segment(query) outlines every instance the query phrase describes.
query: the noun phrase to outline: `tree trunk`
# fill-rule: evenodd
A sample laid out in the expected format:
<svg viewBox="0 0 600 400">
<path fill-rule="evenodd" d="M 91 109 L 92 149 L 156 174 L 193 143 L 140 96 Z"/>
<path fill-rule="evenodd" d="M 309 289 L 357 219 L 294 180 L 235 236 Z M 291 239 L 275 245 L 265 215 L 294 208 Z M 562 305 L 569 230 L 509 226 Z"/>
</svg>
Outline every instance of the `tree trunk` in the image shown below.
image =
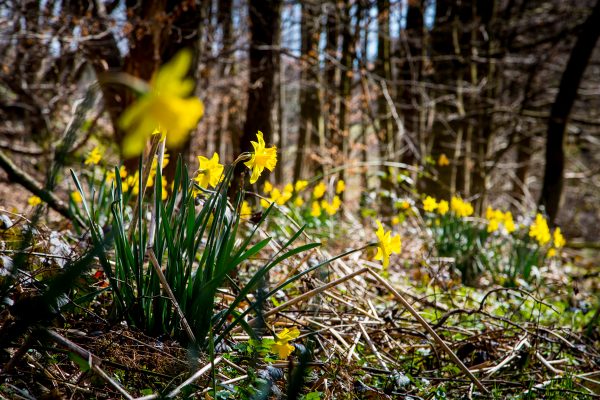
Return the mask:
<svg viewBox="0 0 600 400">
<path fill-rule="evenodd" d="M 317 86 L 318 82 L 318 50 L 320 34 L 319 19 L 319 4 L 307 3 L 301 3 L 302 8 L 301 25 L 301 40 L 302 66 L 300 84 L 300 122 L 298 134 L 297 150 L 294 168 L 294 181 L 300 179 L 304 173 L 302 168 L 315 163 L 310 160 L 309 155 L 313 150 L 313 145 L 318 143 L 319 133 L 319 120 L 320 100 Z M 310 146 L 307 150 L 307 141 Z"/>
<path fill-rule="evenodd" d="M 565 163 L 564 146 L 566 126 L 574 103 L 576 99 L 579 86 L 588 63 L 600 35 L 600 0 L 599 0 L 590 15 L 583 24 L 582 29 L 572 50 L 560 82 L 559 89 L 552 107 L 548 123 L 545 163 L 543 185 L 538 205 L 544 207 L 549 219 L 552 224 L 558 214 L 564 183 L 563 175 Z"/>
<path fill-rule="evenodd" d="M 249 53 L 249 77 L 248 96 L 245 123 L 237 154 L 253 151 L 251 141 L 256 141 L 257 131 L 263 132 L 266 145 L 272 144 L 273 136 L 271 114 L 274 102 L 274 81 L 279 63 L 279 51 L 273 47 L 279 45 L 280 35 L 280 20 L 282 0 L 249 0 L 249 15 L 251 38 Z M 243 164 L 237 164 L 235 184 L 240 185 L 241 174 L 244 169 Z M 232 191 L 237 191 L 238 187 L 233 186 Z"/>
</svg>

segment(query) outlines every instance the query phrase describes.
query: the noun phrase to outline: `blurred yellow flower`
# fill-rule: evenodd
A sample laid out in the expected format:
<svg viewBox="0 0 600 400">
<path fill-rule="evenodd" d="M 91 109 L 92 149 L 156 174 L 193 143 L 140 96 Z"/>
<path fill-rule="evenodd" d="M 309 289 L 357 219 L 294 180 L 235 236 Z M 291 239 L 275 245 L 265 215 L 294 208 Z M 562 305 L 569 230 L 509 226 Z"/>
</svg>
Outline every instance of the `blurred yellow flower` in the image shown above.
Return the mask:
<svg viewBox="0 0 600 400">
<path fill-rule="evenodd" d="M 444 200 L 440 200 L 439 204 L 438 202 L 437 210 L 440 215 L 445 215 L 449 210 L 449 205 L 448 201 Z"/>
<path fill-rule="evenodd" d="M 331 203 L 328 202 L 324 200 L 321 201 L 321 207 L 327 214 L 331 216 L 336 214 L 339 209 L 341 205 L 341 199 L 336 194 L 333 199 Z"/>
<path fill-rule="evenodd" d="M 167 185 L 168 184 L 167 180 L 163 175 L 161 185 L 162 186 L 161 193 L 161 197 L 162 201 L 164 201 L 168 198 L 168 194 Z"/>
<path fill-rule="evenodd" d="M 184 143 L 190 132 L 196 125 L 204 112 L 203 103 L 197 97 L 188 97 L 192 94 L 194 87 L 194 79 L 186 77 L 192 62 L 192 53 L 188 50 L 182 50 L 174 56 L 172 60 L 161 67 L 150 82 L 150 89 L 124 111 L 119 120 L 119 126 L 127 132 L 122 144 L 122 152 L 125 157 L 131 157 L 141 154 L 144 149 L 147 140 L 158 126 L 167 133 L 166 142 L 168 147 L 177 147 Z"/>
<path fill-rule="evenodd" d="M 300 197 L 296 197 L 295 201 L 294 199 L 294 204 L 296 207 L 300 207 L 304 204 L 304 200 Z"/>
<path fill-rule="evenodd" d="M 313 201 L 311 205 L 311 211 L 310 215 L 317 218 L 321 216 L 322 212 L 321 206 L 320 205 L 318 201 Z"/>
<path fill-rule="evenodd" d="M 97 165 L 101 160 L 103 155 L 99 147 L 97 146 L 96 146 L 89 152 L 85 161 L 85 165 Z"/>
<path fill-rule="evenodd" d="M 452 211 L 459 217 L 466 217 L 471 216 L 474 212 L 473 206 L 468 202 L 465 201 L 458 197 L 454 196 L 451 200 L 450 205 Z"/>
<path fill-rule="evenodd" d="M 449 160 L 445 154 L 446 153 L 442 153 L 439 157 L 438 162 L 438 166 L 447 166 L 450 164 Z"/>
<path fill-rule="evenodd" d="M 327 189 L 327 187 L 324 182 L 321 182 L 315 186 L 313 190 L 313 195 L 315 199 L 319 199 L 322 198 L 325 193 Z"/>
<path fill-rule="evenodd" d="M 423 207 L 424 211 L 429 212 L 433 212 L 437 209 L 438 205 L 436 199 L 430 196 L 427 196 L 423 201 Z"/>
<path fill-rule="evenodd" d="M 516 229 L 512 214 L 509 210 L 505 213 L 504 224 L 505 228 L 508 233 L 513 233 Z"/>
<path fill-rule="evenodd" d="M 543 246 L 550 242 L 551 237 L 548 225 L 546 220 L 542 214 L 538 213 L 535 220 L 530 227 L 529 232 L 529 236 L 535 239 L 539 244 Z"/>
<path fill-rule="evenodd" d="M 250 217 L 252 214 L 252 210 L 248 202 L 244 200 L 241 205 L 240 210 L 240 216 L 242 219 L 246 219 Z"/>
<path fill-rule="evenodd" d="M 394 225 L 394 226 L 399 224 L 401 220 L 399 216 L 394 216 L 391 221 L 391 224 Z"/>
<path fill-rule="evenodd" d="M 562 248 L 566 243 L 566 242 L 563 236 L 559 227 L 558 227 L 554 230 L 553 237 L 553 243 L 556 248 Z"/>
<path fill-rule="evenodd" d="M 556 256 L 557 252 L 558 251 L 554 248 L 550 248 L 547 253 L 547 257 L 551 258 L 555 256 Z"/>
<path fill-rule="evenodd" d="M 385 232 L 384 228 L 379 220 L 376 221 L 378 228 L 376 234 L 378 241 L 378 249 L 374 259 L 378 260 L 382 260 L 383 267 L 386 268 L 389 266 L 389 258 L 391 254 L 395 254 L 400 253 L 401 249 L 401 239 L 399 235 L 391 236 L 391 231 Z"/>
<path fill-rule="evenodd" d="M 295 350 L 295 347 L 289 344 L 289 342 L 298 338 L 300 334 L 299 329 L 295 327 L 291 329 L 285 328 L 279 333 L 276 333 L 274 342 L 271 346 L 270 351 L 273 353 L 278 355 L 279 359 L 283 360 L 288 358 L 291 353 Z"/>
<path fill-rule="evenodd" d="M 198 184 L 202 188 L 208 188 L 209 186 L 216 187 L 220 181 L 223 173 L 224 167 L 223 165 L 219 163 L 219 155 L 215 152 L 211 159 L 201 156 L 197 157 L 199 162 L 198 175 L 194 179 Z"/>
<path fill-rule="evenodd" d="M 273 190 L 273 186 L 269 181 L 265 181 L 263 188 L 263 192 L 266 194 L 268 194 Z"/>
<path fill-rule="evenodd" d="M 269 171 L 273 171 L 277 162 L 277 154 L 275 146 L 267 148 L 261 131 L 258 131 L 257 136 L 258 142 L 251 141 L 254 151 L 251 155 L 251 159 L 244 163 L 248 168 L 252 170 L 252 174 L 250 178 L 250 183 L 252 184 L 256 182 L 263 171 L 266 167 Z"/>
<path fill-rule="evenodd" d="M 298 180 L 295 184 L 295 191 L 298 192 L 302 191 L 302 190 L 308 186 L 308 181 L 304 180 Z"/>
<path fill-rule="evenodd" d="M 75 190 L 70 193 L 70 197 L 73 201 L 74 203 L 78 204 L 82 203 L 83 200 L 81 195 L 79 191 Z"/>
<path fill-rule="evenodd" d="M 35 196 L 30 196 L 28 199 L 28 205 L 32 207 L 35 207 L 42 203 L 42 201 L 40 198 L 40 197 L 33 195 Z"/>
<path fill-rule="evenodd" d="M 339 180 L 336 185 L 336 193 L 339 194 L 340 194 L 345 191 L 346 186 L 344 180 Z"/>
</svg>

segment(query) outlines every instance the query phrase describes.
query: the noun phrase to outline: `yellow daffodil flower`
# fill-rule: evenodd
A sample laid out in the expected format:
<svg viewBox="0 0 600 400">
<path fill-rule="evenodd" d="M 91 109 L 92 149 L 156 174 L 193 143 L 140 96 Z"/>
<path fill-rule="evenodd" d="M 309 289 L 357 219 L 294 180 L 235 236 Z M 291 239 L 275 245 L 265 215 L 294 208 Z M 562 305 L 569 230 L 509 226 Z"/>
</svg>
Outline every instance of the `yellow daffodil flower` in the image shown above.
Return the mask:
<svg viewBox="0 0 600 400">
<path fill-rule="evenodd" d="M 250 183 L 252 184 L 256 182 L 265 168 L 272 172 L 276 166 L 277 160 L 277 154 L 275 146 L 267 148 L 261 131 L 258 131 L 257 136 L 258 142 L 251 141 L 254 151 L 251 156 L 250 160 L 244 163 L 248 168 L 252 170 L 252 174 L 250 178 Z"/>
<path fill-rule="evenodd" d="M 276 333 L 274 343 L 271 345 L 270 350 L 273 353 L 278 355 L 279 359 L 284 360 L 288 358 L 291 353 L 295 350 L 295 347 L 289 344 L 289 342 L 298 338 L 301 332 L 295 327 L 291 329 L 285 328 L 279 333 Z"/>
<path fill-rule="evenodd" d="M 336 185 L 336 193 L 339 194 L 340 194 L 345 191 L 346 186 L 344 180 L 339 180 Z"/>
<path fill-rule="evenodd" d="M 431 197 L 432 196 L 427 196 L 423 201 L 423 207 L 424 211 L 429 212 L 433 212 L 438 208 L 438 204 L 435 198 Z"/>
<path fill-rule="evenodd" d="M 553 243 L 556 248 L 562 248 L 566 243 L 566 242 L 563 236 L 559 227 L 558 227 L 554 230 L 553 237 Z"/>
<path fill-rule="evenodd" d="M 308 186 L 308 181 L 304 180 L 298 180 L 295 184 L 294 188 L 295 188 L 296 193 L 297 193 L 301 191 Z"/>
<path fill-rule="evenodd" d="M 440 200 L 437 207 L 437 212 L 441 215 L 443 216 L 444 215 L 449 211 L 449 203 L 445 200 Z"/>
<path fill-rule="evenodd" d="M 273 190 L 273 186 L 269 181 L 265 181 L 263 188 L 263 192 L 266 194 L 268 194 Z"/>
<path fill-rule="evenodd" d="M 438 162 L 438 166 L 444 167 L 442 166 L 447 166 L 451 163 L 450 162 L 447 156 L 443 153 L 439 156 Z"/>
<path fill-rule="evenodd" d="M 400 253 L 401 249 L 401 239 L 399 235 L 391 236 L 391 231 L 385 232 L 384 228 L 379 220 L 376 221 L 378 228 L 376 234 L 378 241 L 378 249 L 374 259 L 378 260 L 382 260 L 383 268 L 387 268 L 389 265 L 389 259 L 391 254 L 395 254 Z"/>
<path fill-rule="evenodd" d="M 454 196 L 451 200 L 450 205 L 451 210 L 459 217 L 466 217 L 471 216 L 474 212 L 473 206 L 468 202 L 465 201 L 458 197 Z"/>
<path fill-rule="evenodd" d="M 85 161 L 85 165 L 96 165 L 101 161 L 102 157 L 102 152 L 98 146 L 96 146 L 89 152 Z"/>
<path fill-rule="evenodd" d="M 538 213 L 534 222 L 530 227 L 529 232 L 529 236 L 535 239 L 539 244 L 543 246 L 550 242 L 551 237 L 548 225 L 546 220 L 542 214 Z"/>
<path fill-rule="evenodd" d="M 313 190 L 313 196 L 315 199 L 319 199 L 323 197 L 327 189 L 327 187 L 324 182 L 321 182 L 315 186 Z"/>
<path fill-rule="evenodd" d="M 331 203 L 326 202 L 328 201 L 322 200 L 321 203 L 321 207 L 328 215 L 332 216 L 336 214 L 339 209 L 341 205 L 341 199 L 336 194 L 333 199 Z"/>
<path fill-rule="evenodd" d="M 311 211 L 310 215 L 313 217 L 317 218 L 321 216 L 322 212 L 321 206 L 320 205 L 318 201 L 313 201 L 311 205 Z"/>
<path fill-rule="evenodd" d="M 30 196 L 28 199 L 28 205 L 32 207 L 35 207 L 42 203 L 42 201 L 40 198 L 40 197 L 33 195 L 35 196 Z"/>
<path fill-rule="evenodd" d="M 79 191 L 75 190 L 70 193 L 70 197 L 74 203 L 78 204 L 82 203 L 83 200 L 81 195 Z"/>
<path fill-rule="evenodd" d="M 252 214 L 252 210 L 247 201 L 244 200 L 241 205 L 240 210 L 240 217 L 243 219 L 248 219 Z"/>
<path fill-rule="evenodd" d="M 122 152 L 125 157 L 131 157 L 141 154 L 144 149 L 147 140 L 158 126 L 167 133 L 166 142 L 168 147 L 177 147 L 184 143 L 190 132 L 196 125 L 204 112 L 204 105 L 197 97 L 190 97 L 194 88 L 194 79 L 186 77 L 192 62 L 192 53 L 186 49 L 176 54 L 173 59 L 160 68 L 150 83 L 150 89 L 124 111 L 119 120 L 119 126 L 127 132 L 122 145 Z"/>
<path fill-rule="evenodd" d="M 209 186 L 216 187 L 220 181 L 224 169 L 223 165 L 219 163 L 219 155 L 215 152 L 211 159 L 202 156 L 198 156 L 199 166 L 198 170 L 198 174 L 194 180 L 196 181 L 201 188 L 208 188 Z"/>
</svg>

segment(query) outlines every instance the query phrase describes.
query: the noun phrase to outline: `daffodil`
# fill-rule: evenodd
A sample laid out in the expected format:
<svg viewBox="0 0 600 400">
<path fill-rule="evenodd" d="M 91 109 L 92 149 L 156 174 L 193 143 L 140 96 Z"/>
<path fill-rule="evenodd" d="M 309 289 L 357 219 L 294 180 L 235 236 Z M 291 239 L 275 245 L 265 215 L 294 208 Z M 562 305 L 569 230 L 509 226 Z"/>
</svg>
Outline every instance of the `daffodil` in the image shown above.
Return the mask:
<svg viewBox="0 0 600 400">
<path fill-rule="evenodd" d="M 389 259 L 391 254 L 395 254 L 400 253 L 401 249 L 401 239 L 399 235 L 391 236 L 391 231 L 385 232 L 384 228 L 379 220 L 376 221 L 378 228 L 376 234 L 378 241 L 377 245 L 378 247 L 377 253 L 375 256 L 375 260 L 382 260 L 383 267 L 387 268 L 389 264 Z"/>
<path fill-rule="evenodd" d="M 35 207 L 42 203 L 42 201 L 40 197 L 34 195 L 28 198 L 28 205 L 32 207 Z"/>
<path fill-rule="evenodd" d="M 202 156 L 198 156 L 199 165 L 198 174 L 194 180 L 196 181 L 201 188 L 208 188 L 209 186 L 216 187 L 220 181 L 224 169 L 223 165 L 219 163 L 219 157 L 216 151 L 210 159 Z"/>
<path fill-rule="evenodd" d="M 70 197 L 75 204 L 79 204 L 82 203 L 83 200 L 81 195 L 79 191 L 75 190 L 70 193 Z"/>
<path fill-rule="evenodd" d="M 322 211 L 321 207 L 318 201 L 313 201 L 311 205 L 311 210 L 310 215 L 313 217 L 317 218 L 321 216 L 322 212 Z"/>
<path fill-rule="evenodd" d="M 341 199 L 336 194 L 333 199 L 331 203 L 328 202 L 324 200 L 321 201 L 321 207 L 328 215 L 332 216 L 336 214 L 339 209 L 341 205 Z"/>
<path fill-rule="evenodd" d="M 443 216 L 444 215 L 449 211 L 449 205 L 448 201 L 444 200 L 440 200 L 437 207 L 437 212 L 441 215 Z"/>
<path fill-rule="evenodd" d="M 273 171 L 277 162 L 277 154 L 275 146 L 268 148 L 266 146 L 262 132 L 258 130 L 257 137 L 258 142 L 250 141 L 254 149 L 251 155 L 251 159 L 244 163 L 248 168 L 252 170 L 252 174 L 250 178 L 250 183 L 252 184 L 256 182 L 263 171 L 266 167 L 269 171 Z"/>
<path fill-rule="evenodd" d="M 166 142 L 168 147 L 177 147 L 184 143 L 190 132 L 196 125 L 204 112 L 204 105 L 197 97 L 189 97 L 194 89 L 194 79 L 186 77 L 191 66 L 192 60 L 192 53 L 186 49 L 176 54 L 171 61 L 161 67 L 150 82 L 149 90 L 124 111 L 119 120 L 119 126 L 127 132 L 122 144 L 122 152 L 125 157 L 131 157 L 141 154 L 144 149 L 147 140 L 158 126 L 167 133 Z"/>
<path fill-rule="evenodd" d="M 554 230 L 553 235 L 553 243 L 556 248 L 560 248 L 564 246 L 566 242 L 563 236 L 559 227 L 558 227 Z"/>
<path fill-rule="evenodd" d="M 102 152 L 98 146 L 96 146 L 89 152 L 85 161 L 85 165 L 96 165 L 101 161 L 102 157 Z"/>
<path fill-rule="evenodd" d="M 339 194 L 340 194 L 345 191 L 346 186 L 344 180 L 339 180 L 336 185 L 336 193 Z"/>
<path fill-rule="evenodd" d="M 438 162 L 438 166 L 448 166 L 450 163 L 448 158 L 443 152 L 439 157 Z"/>
<path fill-rule="evenodd" d="M 325 193 L 327 189 L 327 187 L 324 182 L 321 182 L 315 186 L 313 190 L 313 195 L 315 199 L 319 199 L 322 198 Z"/>
<path fill-rule="evenodd" d="M 265 181 L 263 188 L 263 192 L 266 194 L 268 194 L 273 190 L 273 186 L 269 181 Z"/>
<path fill-rule="evenodd" d="M 459 217 L 466 217 L 471 216 L 474 212 L 473 206 L 469 202 L 465 201 L 458 197 L 455 196 L 451 198 L 450 207 L 453 212 Z"/>
<path fill-rule="evenodd" d="M 546 220 L 542 214 L 538 213 L 535 220 L 530 227 L 529 232 L 529 236 L 535 239 L 539 244 L 543 246 L 550 242 L 551 237 L 548 225 Z"/>
<path fill-rule="evenodd" d="M 249 218 L 252 214 L 252 210 L 247 201 L 244 200 L 241 205 L 240 210 L 240 217 L 244 219 L 245 219 Z"/>
<path fill-rule="evenodd" d="M 289 344 L 289 342 L 298 338 L 300 334 L 299 329 L 295 327 L 291 329 L 285 328 L 279 333 L 276 333 L 274 343 L 271 345 L 270 350 L 273 353 L 277 354 L 279 358 L 283 360 L 288 358 L 290 354 L 294 351 L 295 347 Z"/>
<path fill-rule="evenodd" d="M 296 194 L 297 193 L 301 191 L 308 186 L 308 181 L 304 180 L 297 180 L 294 186 L 295 190 Z"/>
<path fill-rule="evenodd" d="M 431 197 L 432 196 L 427 196 L 423 201 L 423 207 L 424 211 L 429 212 L 433 212 L 438 208 L 438 204 L 435 198 Z"/>
</svg>

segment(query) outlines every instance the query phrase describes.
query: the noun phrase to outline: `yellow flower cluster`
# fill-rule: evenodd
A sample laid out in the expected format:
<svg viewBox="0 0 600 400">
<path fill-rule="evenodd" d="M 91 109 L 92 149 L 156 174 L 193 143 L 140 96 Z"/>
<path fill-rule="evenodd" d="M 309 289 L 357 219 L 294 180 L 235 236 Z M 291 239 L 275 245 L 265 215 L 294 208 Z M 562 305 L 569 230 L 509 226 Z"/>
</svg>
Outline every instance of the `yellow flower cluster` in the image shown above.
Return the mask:
<svg viewBox="0 0 600 400">
<path fill-rule="evenodd" d="M 138 195 L 140 187 L 139 184 L 139 172 L 137 171 L 132 175 L 128 173 L 125 166 L 121 166 L 119 169 L 119 175 L 121 179 L 121 185 L 123 193 L 131 191 L 133 195 Z M 147 187 L 153 187 L 157 173 L 158 161 L 155 157 L 152 163 L 148 180 Z M 166 200 L 168 196 L 167 185 L 167 180 L 163 175 L 161 180 L 162 192 L 162 200 Z M 106 182 L 109 184 L 115 180 L 115 170 L 109 170 L 106 174 Z M 167 166 L 169 162 L 169 156 L 165 153 L 163 157 L 163 168 Z"/>
<path fill-rule="evenodd" d="M 472 215 L 474 211 L 473 207 L 471 203 L 463 200 L 459 197 L 453 196 L 449 204 L 447 200 L 440 200 L 439 202 L 434 198 L 430 196 L 426 196 L 422 203 L 423 203 L 423 210 L 426 212 L 437 212 L 438 214 L 443 216 L 451 210 L 456 216 L 461 217 L 467 217 Z"/>
<path fill-rule="evenodd" d="M 536 216 L 535 220 L 531 225 L 529 231 L 529 236 L 534 239 L 542 246 L 543 246 L 549 243 L 551 239 L 550 229 L 549 229 L 547 221 L 542 214 L 538 213 Z"/>
<path fill-rule="evenodd" d="M 268 199 L 260 199 L 261 206 L 266 208 L 272 203 L 279 205 L 284 205 L 293 199 L 294 206 L 299 207 L 304 206 L 305 200 L 301 196 L 301 192 L 308 187 L 308 181 L 304 180 L 297 180 L 294 184 L 288 183 L 281 189 L 273 186 L 270 181 L 266 181 L 263 187 L 263 192 L 267 195 L 269 195 Z M 324 197 L 327 191 L 327 186 L 324 182 L 320 182 L 313 188 L 311 205 L 309 214 L 313 217 L 317 218 L 324 214 L 331 216 L 335 215 L 341 208 L 342 202 L 339 194 L 345 191 L 345 181 L 339 180 L 336 184 L 336 195 L 328 202 Z"/>
<path fill-rule="evenodd" d="M 273 344 L 271 345 L 270 350 L 273 353 L 278 355 L 279 359 L 284 360 L 288 358 L 290 354 L 294 351 L 295 347 L 289 344 L 289 342 L 298 338 L 300 334 L 299 329 L 295 327 L 291 329 L 285 328 L 280 332 L 275 334 L 275 339 Z"/>
<path fill-rule="evenodd" d="M 488 206 L 486 210 L 486 218 L 488 222 L 488 226 L 487 231 L 490 233 L 494 232 L 500 229 L 500 225 L 502 224 L 507 232 L 510 233 L 514 232 L 516 228 L 512 214 L 510 211 L 503 212 Z"/>
<path fill-rule="evenodd" d="M 291 199 L 294 194 L 294 186 L 290 182 L 284 186 L 282 190 L 274 187 L 271 183 L 267 181 L 264 186 L 263 189 L 265 193 L 270 195 L 269 200 L 261 199 L 261 205 L 266 209 L 271 203 L 275 203 L 278 205 L 283 205 L 287 203 Z"/>
</svg>

